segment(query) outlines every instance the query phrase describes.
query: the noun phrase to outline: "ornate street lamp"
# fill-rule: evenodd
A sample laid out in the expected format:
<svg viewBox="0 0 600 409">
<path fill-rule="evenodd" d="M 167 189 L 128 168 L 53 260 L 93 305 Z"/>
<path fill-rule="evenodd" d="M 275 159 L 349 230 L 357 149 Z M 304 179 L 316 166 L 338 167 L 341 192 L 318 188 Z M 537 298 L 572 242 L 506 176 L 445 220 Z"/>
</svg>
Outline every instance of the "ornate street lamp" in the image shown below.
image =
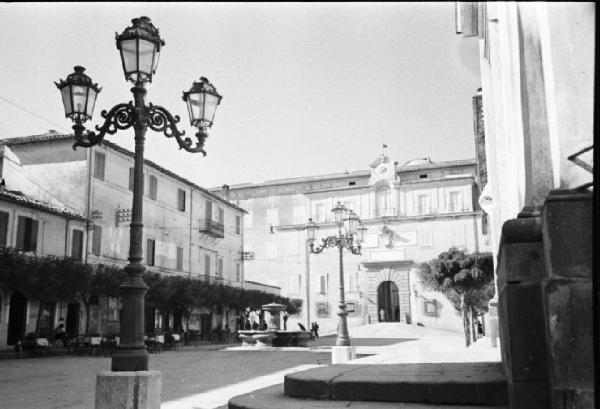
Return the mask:
<svg viewBox="0 0 600 409">
<path fill-rule="evenodd" d="M 306 226 L 307 234 L 311 253 L 318 254 L 328 247 L 338 247 L 339 251 L 339 266 L 340 296 L 338 312 L 339 320 L 336 343 L 337 346 L 350 346 L 350 342 L 347 323 L 347 313 L 345 299 L 343 262 L 343 249 L 346 248 L 353 254 L 360 255 L 364 233 L 367 229 L 364 227 L 358 227 L 360 220 L 354 212 L 345 208 L 340 202 L 332 209 L 338 229 L 338 235 L 323 238 L 320 247 L 314 244 L 317 225 L 310 219 Z"/>
<path fill-rule="evenodd" d="M 120 345 L 112 358 L 111 371 L 148 371 L 148 355 L 144 341 L 144 297 L 148 288 L 141 277 L 146 268 L 142 263 L 142 239 L 143 235 L 142 212 L 144 145 L 147 128 L 163 133 L 167 137 L 175 137 L 180 148 L 190 152 L 201 152 L 206 155 L 203 149 L 207 128 L 211 127 L 216 109 L 221 99 L 215 88 L 202 76 L 200 83 L 194 83 L 190 91 L 184 93 L 184 99 L 188 105 L 191 124 L 199 128 L 195 146 L 190 138 L 184 137 L 185 131 L 179 131 L 176 125 L 180 120 L 179 116 L 174 116 L 165 108 L 145 102 L 145 84 L 150 83 L 156 71 L 160 52 L 165 43 L 148 17 L 132 19 L 132 25 L 116 36 L 116 45 L 121 55 L 123 70 L 126 80 L 135 84 L 131 90 L 135 102 L 117 104 L 108 111 L 102 111 L 101 115 L 105 120 L 102 126 L 96 126 L 97 133 L 85 130 L 84 123 L 91 118 L 99 88 L 84 72 L 84 67 L 76 66 L 73 74 L 55 84 L 61 92 L 66 116 L 76 123 L 73 127 L 75 142 L 72 147 L 91 147 L 101 142 L 106 134 L 111 134 L 133 127 L 135 131 L 134 180 L 132 219 L 130 230 L 129 264 L 125 268 L 127 279 L 120 287 L 123 300 L 123 314 L 120 329 Z"/>
</svg>

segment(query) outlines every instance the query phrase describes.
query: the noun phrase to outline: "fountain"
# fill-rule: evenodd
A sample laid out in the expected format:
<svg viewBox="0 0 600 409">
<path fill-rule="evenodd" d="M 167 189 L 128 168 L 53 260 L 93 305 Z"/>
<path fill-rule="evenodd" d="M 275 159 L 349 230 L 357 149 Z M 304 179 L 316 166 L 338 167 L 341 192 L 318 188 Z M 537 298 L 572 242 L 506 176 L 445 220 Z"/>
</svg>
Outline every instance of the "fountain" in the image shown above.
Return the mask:
<svg viewBox="0 0 600 409">
<path fill-rule="evenodd" d="M 242 346 L 255 346 L 258 348 L 263 348 L 271 346 L 277 347 L 290 346 L 307 347 L 307 342 L 310 337 L 308 331 L 284 331 L 280 329 L 280 324 L 281 312 L 286 310 L 287 306 L 280 304 L 272 303 L 263 305 L 261 309 L 268 313 L 267 326 L 267 330 L 242 330 L 238 331 L 239 338 L 242 340 Z"/>
</svg>

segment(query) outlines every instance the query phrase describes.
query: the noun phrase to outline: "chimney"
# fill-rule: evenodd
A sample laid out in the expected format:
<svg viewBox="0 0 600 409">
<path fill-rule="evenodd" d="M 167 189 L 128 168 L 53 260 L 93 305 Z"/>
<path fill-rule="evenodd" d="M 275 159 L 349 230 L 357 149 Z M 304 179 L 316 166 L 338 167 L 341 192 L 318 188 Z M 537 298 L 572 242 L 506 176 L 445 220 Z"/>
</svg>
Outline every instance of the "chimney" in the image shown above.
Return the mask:
<svg viewBox="0 0 600 409">
<path fill-rule="evenodd" d="M 227 200 L 229 200 L 229 185 L 225 184 L 222 187 L 222 197 L 223 197 Z"/>
</svg>

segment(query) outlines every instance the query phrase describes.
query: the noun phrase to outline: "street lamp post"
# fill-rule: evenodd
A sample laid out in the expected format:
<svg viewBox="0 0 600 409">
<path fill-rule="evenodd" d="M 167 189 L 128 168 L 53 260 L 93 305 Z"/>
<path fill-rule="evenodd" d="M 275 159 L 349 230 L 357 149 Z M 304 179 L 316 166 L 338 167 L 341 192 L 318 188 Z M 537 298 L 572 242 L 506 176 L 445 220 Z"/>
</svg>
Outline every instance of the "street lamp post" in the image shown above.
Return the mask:
<svg viewBox="0 0 600 409">
<path fill-rule="evenodd" d="M 340 293 L 338 313 L 339 321 L 337 332 L 336 346 L 341 346 L 345 347 L 350 346 L 350 342 L 347 323 L 347 313 L 345 299 L 343 259 L 343 252 L 344 248 L 348 249 L 352 254 L 361 255 L 361 245 L 364 238 L 364 234 L 367 229 L 363 227 L 359 219 L 354 212 L 346 208 L 339 202 L 332 210 L 338 230 L 338 235 L 329 236 L 322 239 L 322 243 L 319 247 L 314 245 L 316 231 L 318 228 L 315 222 L 310 219 L 306 226 L 307 233 L 310 249 L 310 253 L 317 254 L 321 253 L 325 248 L 332 247 L 338 247 L 339 253 L 339 279 L 340 285 L 339 289 Z"/>
<path fill-rule="evenodd" d="M 97 133 L 85 130 L 83 123 L 91 118 L 97 95 L 101 90 L 85 73 L 84 67 L 76 66 L 73 73 L 56 85 L 61 92 L 66 117 L 72 119 L 75 141 L 73 147 L 91 147 L 101 142 L 106 134 L 111 134 L 133 127 L 135 133 L 134 180 L 132 215 L 130 234 L 129 264 L 125 268 L 128 277 L 119 288 L 123 299 L 123 313 L 120 328 L 120 344 L 111 361 L 111 371 L 148 371 L 148 355 L 144 341 L 144 297 L 148 288 L 141 277 L 145 269 L 142 250 L 143 226 L 142 220 L 143 202 L 143 172 L 145 135 L 148 127 L 157 132 L 163 132 L 166 137 L 174 137 L 180 148 L 190 152 L 206 153 L 203 148 L 207 135 L 207 129 L 211 127 L 216 109 L 222 98 L 206 78 L 201 77 L 199 82 L 194 82 L 190 90 L 183 93 L 183 99 L 186 103 L 192 126 L 198 127 L 197 140 L 194 147 L 191 138 L 184 136 L 186 131 L 179 131 L 176 125 L 180 120 L 179 116 L 174 116 L 163 107 L 145 103 L 146 90 L 145 85 L 152 82 L 152 77 L 156 70 L 161 49 L 165 44 L 148 16 L 132 19 L 132 25 L 116 36 L 116 47 L 120 51 L 125 79 L 133 83 L 133 102 L 117 104 L 108 111 L 102 111 L 101 115 L 106 120 L 102 126 L 96 126 Z"/>
</svg>

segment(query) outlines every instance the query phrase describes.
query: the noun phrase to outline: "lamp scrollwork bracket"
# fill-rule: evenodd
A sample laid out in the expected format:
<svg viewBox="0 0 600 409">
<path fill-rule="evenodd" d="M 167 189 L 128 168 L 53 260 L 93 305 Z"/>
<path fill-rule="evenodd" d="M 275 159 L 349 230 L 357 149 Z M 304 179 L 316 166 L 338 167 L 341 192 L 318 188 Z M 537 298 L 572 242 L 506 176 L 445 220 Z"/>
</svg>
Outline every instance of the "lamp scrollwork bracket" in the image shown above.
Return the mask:
<svg viewBox="0 0 600 409">
<path fill-rule="evenodd" d="M 134 108 L 132 102 L 115 105 L 110 111 L 102 110 L 101 115 L 105 120 L 102 126 L 96 126 L 97 134 L 93 131 L 89 131 L 84 135 L 85 128 L 79 120 L 73 127 L 76 141 L 73 145 L 74 151 L 78 147 L 91 147 L 101 142 L 106 134 L 114 134 L 119 130 L 124 130 L 130 127 L 134 124 Z"/>
<path fill-rule="evenodd" d="M 180 148 L 193 153 L 201 152 L 206 157 L 206 153 L 203 149 L 205 141 L 207 137 L 207 133 L 202 129 L 195 135 L 198 139 L 194 147 L 191 138 L 185 136 L 185 131 L 180 131 L 176 125 L 180 121 L 180 117 L 177 115 L 173 115 L 167 110 L 160 106 L 149 104 L 147 113 L 148 125 L 152 130 L 159 132 L 163 132 L 166 137 L 170 138 L 174 137 L 176 140 Z"/>
</svg>

